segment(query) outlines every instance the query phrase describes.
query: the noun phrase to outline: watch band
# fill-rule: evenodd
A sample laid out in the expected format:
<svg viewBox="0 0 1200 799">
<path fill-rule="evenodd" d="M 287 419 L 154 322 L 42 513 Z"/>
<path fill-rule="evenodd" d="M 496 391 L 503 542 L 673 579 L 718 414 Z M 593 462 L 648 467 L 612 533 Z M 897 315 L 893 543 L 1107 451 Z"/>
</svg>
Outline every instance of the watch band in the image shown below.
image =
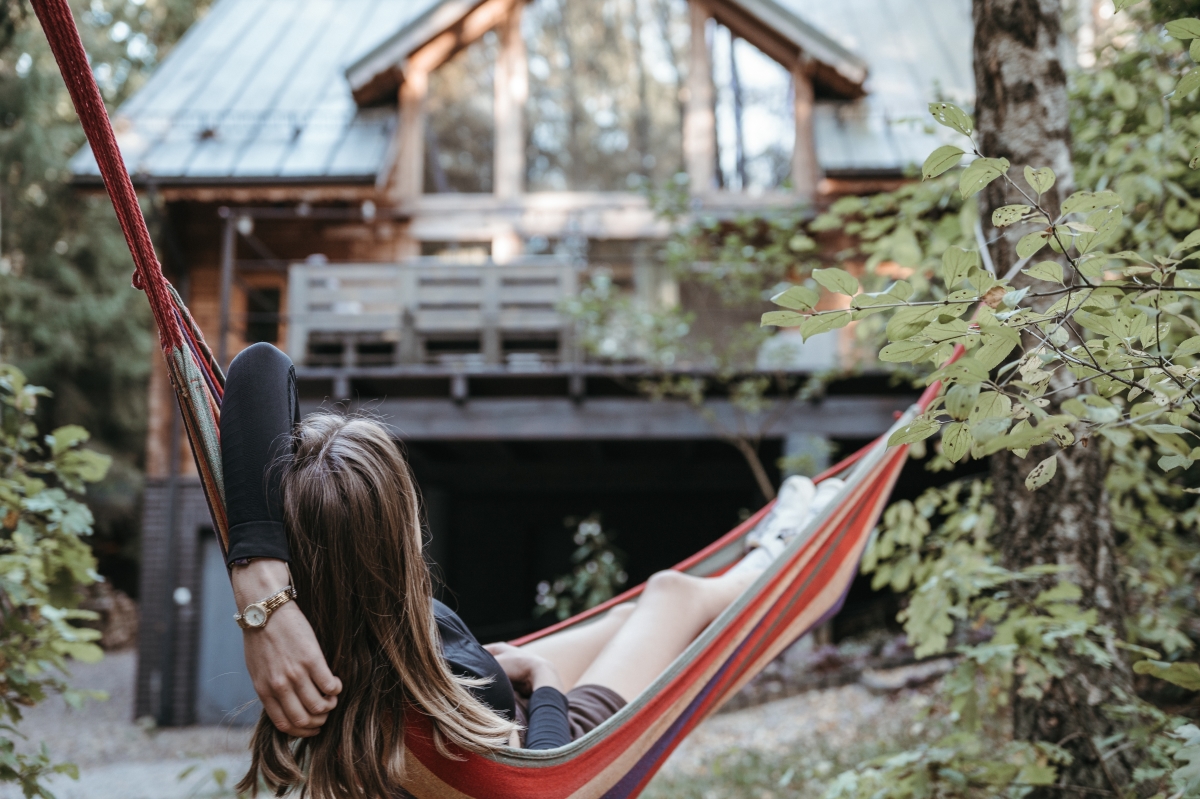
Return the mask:
<svg viewBox="0 0 1200 799">
<path fill-rule="evenodd" d="M 275 594 L 260 601 L 249 605 L 241 612 L 234 614 L 234 621 L 243 629 L 260 629 L 264 627 L 274 611 L 289 601 L 296 598 L 297 592 L 293 585 L 288 585 Z M 263 620 L 259 623 L 251 623 L 246 617 L 252 614 L 256 616 L 261 615 Z"/>
</svg>

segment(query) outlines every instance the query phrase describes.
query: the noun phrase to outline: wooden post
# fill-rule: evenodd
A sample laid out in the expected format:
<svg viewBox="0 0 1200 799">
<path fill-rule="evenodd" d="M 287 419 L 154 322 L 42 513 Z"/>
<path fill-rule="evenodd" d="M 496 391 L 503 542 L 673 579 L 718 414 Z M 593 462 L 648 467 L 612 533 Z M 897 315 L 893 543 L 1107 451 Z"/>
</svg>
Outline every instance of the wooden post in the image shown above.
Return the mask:
<svg viewBox="0 0 1200 799">
<path fill-rule="evenodd" d="M 399 127 L 397 133 L 397 157 L 393 190 L 394 203 L 401 205 L 419 198 L 423 191 L 423 176 L 425 151 L 424 138 L 426 123 L 426 111 L 425 102 L 428 85 L 428 73 L 422 70 L 415 69 L 406 74 L 399 91 Z"/>
<path fill-rule="evenodd" d="M 816 152 L 814 130 L 814 92 L 811 79 L 802 59 L 792 66 L 792 76 L 794 99 L 795 137 L 792 161 L 792 180 L 795 193 L 803 200 L 810 201 L 815 198 L 820 174 L 820 169 Z"/>
<path fill-rule="evenodd" d="M 513 199 L 523 192 L 525 164 L 524 110 L 528 95 L 527 53 L 521 30 L 522 3 L 515 3 L 498 28 L 500 46 L 494 73 L 494 119 L 495 135 L 493 191 L 498 199 Z"/>
<path fill-rule="evenodd" d="M 236 253 L 236 219 L 230 208 L 222 207 L 218 213 L 224 220 L 221 251 L 220 295 L 219 326 L 217 348 L 217 362 L 221 369 L 228 369 L 229 338 L 231 323 L 231 305 Z"/>
<path fill-rule="evenodd" d="M 689 5 L 691 27 L 689 68 L 687 82 L 687 100 L 685 112 L 683 140 L 684 156 L 692 193 L 698 194 L 714 190 L 716 182 L 716 135 L 714 101 L 715 92 L 706 34 L 710 12 L 699 2 L 693 0 Z"/>
</svg>

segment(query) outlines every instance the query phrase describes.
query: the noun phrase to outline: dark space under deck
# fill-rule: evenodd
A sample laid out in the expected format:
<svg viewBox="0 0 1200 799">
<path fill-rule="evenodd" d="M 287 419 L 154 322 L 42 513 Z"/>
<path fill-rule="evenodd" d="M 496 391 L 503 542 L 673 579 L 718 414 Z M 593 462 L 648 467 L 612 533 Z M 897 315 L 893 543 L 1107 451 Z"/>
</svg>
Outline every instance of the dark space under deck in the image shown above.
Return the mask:
<svg viewBox="0 0 1200 799">
<path fill-rule="evenodd" d="M 311 413 L 340 395 L 355 398 L 340 405 L 374 413 L 390 426 L 406 450 L 423 496 L 431 534 L 429 554 L 437 566 L 443 596 L 482 639 L 512 638 L 554 620 L 532 617 L 537 583 L 568 572 L 574 545 L 564 520 L 597 514 L 627 558 L 630 586 L 685 558 L 731 529 L 765 502 L 744 459 L 734 447 L 719 438 L 714 424 L 683 402 L 650 402 L 636 390 L 641 374 L 614 371 L 566 374 L 454 373 L 432 370 L 360 370 L 342 376 L 325 369 L 301 369 L 302 413 Z M 838 384 L 818 403 L 797 403 L 770 425 L 758 450 L 774 484 L 780 481 L 778 464 L 787 434 L 821 435 L 835 443 L 834 459 L 850 453 L 890 427 L 896 411 L 909 405 L 912 395 L 877 376 Z M 737 426 L 738 414 L 723 396 L 708 400 L 722 425 Z M 873 593 L 852 600 L 868 618 L 880 616 Z"/>
</svg>

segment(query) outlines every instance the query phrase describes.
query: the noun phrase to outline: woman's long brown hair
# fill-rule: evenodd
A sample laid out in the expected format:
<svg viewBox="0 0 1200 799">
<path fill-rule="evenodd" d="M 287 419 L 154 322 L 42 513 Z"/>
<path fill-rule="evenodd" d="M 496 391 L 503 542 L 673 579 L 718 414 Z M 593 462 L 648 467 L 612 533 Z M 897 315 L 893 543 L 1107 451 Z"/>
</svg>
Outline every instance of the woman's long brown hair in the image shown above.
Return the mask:
<svg viewBox="0 0 1200 799">
<path fill-rule="evenodd" d="M 319 413 L 306 418 L 295 431 L 294 457 L 282 466 L 283 505 L 299 605 L 310 622 L 331 669 L 344 683 L 337 705 L 316 737 L 293 739 L 276 729 L 264 712 L 252 739 L 252 764 L 237 789 L 255 793 L 260 781 L 274 793 L 299 784 L 314 799 L 390 797 L 398 793 L 404 768 L 403 727 L 405 709 L 414 709 L 430 718 L 439 752 L 451 758 L 454 748 L 474 752 L 494 751 L 506 745 L 515 726 L 494 713 L 467 689 L 476 682 L 453 676 L 443 658 L 431 603 L 431 577 L 422 553 L 418 496 L 409 468 L 386 429 L 372 420 Z"/>
</svg>

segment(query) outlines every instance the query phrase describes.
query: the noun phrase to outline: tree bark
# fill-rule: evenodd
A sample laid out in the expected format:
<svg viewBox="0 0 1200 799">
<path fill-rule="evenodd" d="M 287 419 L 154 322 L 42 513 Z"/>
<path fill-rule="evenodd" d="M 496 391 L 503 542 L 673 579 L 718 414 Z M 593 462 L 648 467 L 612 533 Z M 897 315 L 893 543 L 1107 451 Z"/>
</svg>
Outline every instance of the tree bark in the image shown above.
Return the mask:
<svg viewBox="0 0 1200 799">
<path fill-rule="evenodd" d="M 1042 199 L 1052 214 L 1073 188 L 1066 73 L 1059 55 L 1064 52 L 1060 0 L 973 0 L 977 141 L 984 156 L 1007 158 L 1011 163 L 1009 174 L 1025 191 L 1024 166 L 1053 168 L 1057 184 Z M 1023 480 L 1032 466 L 1060 449 L 1054 444 L 1033 450 L 1024 460 L 1004 451 L 994 456 L 990 466 L 1004 566 L 1015 570 L 1038 564 L 1057 564 L 1072 570 L 1065 578 L 1083 588 L 1082 606 L 1097 611 L 1101 621 L 1121 631 L 1123 610 L 1114 537 L 1104 487 L 1106 468 L 1099 446 L 1076 446 L 1058 453 L 1058 474 L 1038 492 L 1027 491 Z M 1073 763 L 1060 767 L 1060 785 L 1120 794 L 1129 786 L 1137 754 L 1131 748 L 1103 759 L 1096 742 L 1121 728 L 1101 708 L 1133 694 L 1132 676 L 1117 651 L 1110 652 L 1116 665 L 1104 669 L 1064 648 L 1059 653 L 1067 674 L 1052 682 L 1041 700 L 1019 697 L 1020 676 L 1012 693 L 1013 733 L 1019 739 L 1057 743 L 1072 753 Z M 998 206 L 1026 201 L 1001 181 L 995 181 L 981 196 L 982 230 L 998 275 L 1004 277 L 1017 262 L 1015 243 L 1032 228 L 1001 231 L 990 226 L 991 211 Z M 1050 577 L 1038 583 L 1018 586 L 1017 598 L 1030 598 L 1062 577 Z M 1063 797 L 1063 787 L 1035 791 L 1034 797 Z"/>
</svg>

